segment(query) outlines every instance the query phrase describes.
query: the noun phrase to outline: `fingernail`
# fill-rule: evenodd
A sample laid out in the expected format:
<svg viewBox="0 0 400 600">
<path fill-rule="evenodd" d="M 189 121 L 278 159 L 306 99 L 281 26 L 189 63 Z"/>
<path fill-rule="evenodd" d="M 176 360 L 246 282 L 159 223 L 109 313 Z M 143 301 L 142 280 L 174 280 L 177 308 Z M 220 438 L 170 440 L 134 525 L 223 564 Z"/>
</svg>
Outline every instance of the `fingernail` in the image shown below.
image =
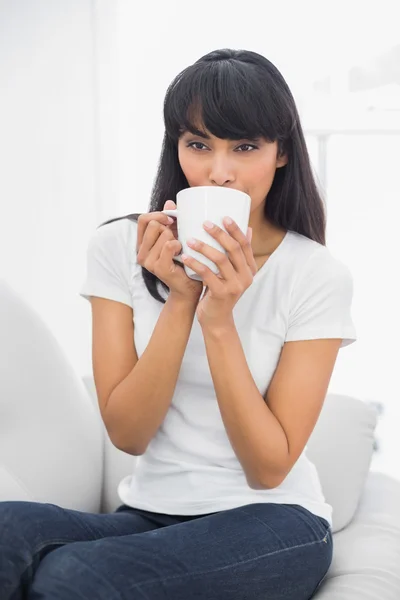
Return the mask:
<svg viewBox="0 0 400 600">
<path fill-rule="evenodd" d="M 206 229 L 211 229 L 213 227 L 213 223 L 208 220 L 206 220 L 203 224 Z"/>
<path fill-rule="evenodd" d="M 229 225 L 227 226 L 232 225 L 233 222 L 231 218 L 227 217 L 225 217 L 224 220 L 225 224 Z"/>
<path fill-rule="evenodd" d="M 172 224 L 174 221 L 172 217 L 168 217 L 168 223 Z"/>
<path fill-rule="evenodd" d="M 250 227 L 248 227 L 247 232 L 247 238 L 250 243 L 252 239 L 252 228 Z"/>
</svg>

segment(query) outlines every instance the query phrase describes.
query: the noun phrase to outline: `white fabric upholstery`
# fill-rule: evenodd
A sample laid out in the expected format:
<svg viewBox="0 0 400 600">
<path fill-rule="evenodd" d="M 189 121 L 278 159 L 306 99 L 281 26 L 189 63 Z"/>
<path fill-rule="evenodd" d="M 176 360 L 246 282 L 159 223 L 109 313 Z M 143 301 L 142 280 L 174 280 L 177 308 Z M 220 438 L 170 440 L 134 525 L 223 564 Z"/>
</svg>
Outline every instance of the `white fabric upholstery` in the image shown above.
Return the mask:
<svg viewBox="0 0 400 600">
<path fill-rule="evenodd" d="M 82 382 L 72 369 L 54 337 L 36 313 L 19 298 L 5 282 L 0 281 L 0 500 L 30 500 L 56 503 L 67 508 L 93 512 L 114 510 L 120 503 L 116 494 L 117 484 L 123 476 L 130 473 L 136 459 L 121 452 L 111 445 L 100 418 L 93 381 L 89 376 Z M 400 483 L 381 474 L 369 473 L 365 487 L 364 482 L 370 462 L 375 415 L 367 405 L 353 398 L 340 396 L 328 396 L 318 424 L 308 444 L 308 456 L 316 464 L 327 499 L 334 506 L 334 558 L 328 576 L 315 596 L 316 600 L 399 600 L 400 594 Z"/>
<path fill-rule="evenodd" d="M 354 515 L 362 493 L 370 465 L 373 451 L 374 433 L 377 421 L 377 414 L 375 410 L 360 400 L 345 396 L 334 394 L 329 394 L 326 399 L 318 421 L 308 443 L 307 455 L 316 466 L 326 500 L 333 508 L 333 531 L 337 532 L 349 524 Z"/>
<path fill-rule="evenodd" d="M 42 320 L 4 281 L 0 280 L 0 500 L 14 499 L 52 502 L 65 507 L 95 511 L 99 511 L 103 476 L 103 440 L 102 429 L 84 383 L 73 370 L 57 341 Z"/>
<path fill-rule="evenodd" d="M 315 600 L 399 600 L 400 596 L 400 483 L 380 473 L 371 472 L 368 477 L 362 498 L 352 522 L 345 528 L 334 535 L 334 556 L 328 575 L 315 596 Z"/>
</svg>

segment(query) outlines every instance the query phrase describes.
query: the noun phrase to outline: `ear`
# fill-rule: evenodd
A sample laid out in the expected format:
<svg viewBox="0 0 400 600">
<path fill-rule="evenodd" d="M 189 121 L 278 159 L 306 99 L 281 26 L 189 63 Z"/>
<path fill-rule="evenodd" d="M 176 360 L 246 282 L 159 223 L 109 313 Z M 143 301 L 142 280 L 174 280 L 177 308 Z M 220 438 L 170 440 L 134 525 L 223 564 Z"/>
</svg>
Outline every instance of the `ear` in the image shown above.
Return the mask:
<svg viewBox="0 0 400 600">
<path fill-rule="evenodd" d="M 276 166 L 276 168 L 280 168 L 284 166 L 288 163 L 288 158 L 286 154 L 282 154 L 277 157 Z"/>
</svg>

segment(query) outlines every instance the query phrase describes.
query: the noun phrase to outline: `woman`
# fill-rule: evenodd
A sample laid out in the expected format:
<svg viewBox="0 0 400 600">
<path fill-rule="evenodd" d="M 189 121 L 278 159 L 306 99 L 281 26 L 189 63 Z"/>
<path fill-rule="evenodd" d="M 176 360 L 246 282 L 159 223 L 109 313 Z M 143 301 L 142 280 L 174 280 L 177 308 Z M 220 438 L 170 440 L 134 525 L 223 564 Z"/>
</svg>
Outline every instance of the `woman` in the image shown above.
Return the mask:
<svg viewBox="0 0 400 600">
<path fill-rule="evenodd" d="M 248 51 L 219 50 L 208 54 L 178 75 L 167 91 L 164 110 L 165 137 L 149 213 L 115 219 L 98 228 L 89 244 L 87 277 L 80 294 L 91 301 L 93 320 L 93 367 L 101 414 L 112 442 L 123 451 L 140 457 L 133 477 L 125 477 L 118 489 L 121 505 L 113 514 L 93 515 L 40 503 L 10 502 L 1 504 L 1 521 L 8 524 L 2 539 L 0 580 L 3 600 L 22 598 L 61 600 L 86 599 L 209 600 L 309 600 L 326 574 L 332 558 L 331 508 L 324 500 L 315 468 L 306 457 L 305 446 L 321 411 L 339 348 L 356 340 L 351 317 L 352 279 L 346 267 L 325 248 L 325 217 L 323 203 L 316 188 L 295 103 L 282 75 L 266 58 Z M 251 198 L 250 228 L 245 236 L 234 223 L 225 222 L 226 232 L 214 225 L 208 230 L 227 251 L 227 257 L 210 246 L 193 242 L 192 246 L 219 265 L 219 277 L 193 259 L 183 260 L 203 278 L 203 283 L 188 278 L 174 258 L 181 250 L 173 220 L 160 211 L 173 207 L 177 191 L 190 186 L 223 186 L 247 192 Z"/>
</svg>

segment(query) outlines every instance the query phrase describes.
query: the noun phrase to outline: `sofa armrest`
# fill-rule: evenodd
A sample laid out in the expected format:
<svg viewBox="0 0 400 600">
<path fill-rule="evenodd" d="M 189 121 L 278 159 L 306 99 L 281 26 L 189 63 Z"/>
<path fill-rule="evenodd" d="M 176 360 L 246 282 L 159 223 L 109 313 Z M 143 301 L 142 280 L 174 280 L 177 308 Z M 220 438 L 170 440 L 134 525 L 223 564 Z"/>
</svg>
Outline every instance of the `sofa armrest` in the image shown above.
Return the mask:
<svg viewBox="0 0 400 600">
<path fill-rule="evenodd" d="M 400 482 L 379 472 L 370 472 L 356 513 L 350 524 L 342 530 L 334 534 L 334 554 L 332 564 L 326 579 L 315 596 L 315 600 L 398 600 L 400 596 Z"/>
<path fill-rule="evenodd" d="M 28 500 L 54 503 L 64 507 L 95 512 L 99 510 L 103 475 L 103 440 L 98 418 L 81 379 L 75 372 L 62 348 L 42 318 L 4 281 L 0 281 L 0 500 Z"/>
</svg>

